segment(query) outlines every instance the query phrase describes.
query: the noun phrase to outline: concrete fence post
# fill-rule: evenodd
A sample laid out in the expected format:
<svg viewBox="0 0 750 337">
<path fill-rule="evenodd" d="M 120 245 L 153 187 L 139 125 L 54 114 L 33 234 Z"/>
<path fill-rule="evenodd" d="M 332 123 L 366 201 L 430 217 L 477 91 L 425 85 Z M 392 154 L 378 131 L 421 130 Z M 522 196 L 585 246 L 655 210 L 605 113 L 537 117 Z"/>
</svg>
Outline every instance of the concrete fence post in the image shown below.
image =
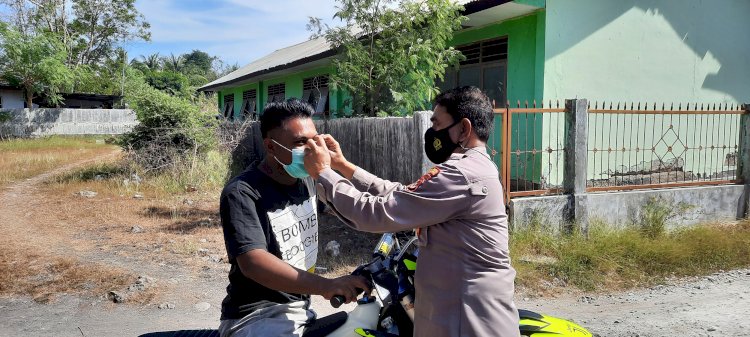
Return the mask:
<svg viewBox="0 0 750 337">
<path fill-rule="evenodd" d="M 744 186 L 744 201 L 741 205 L 745 208 L 740 213 L 746 218 L 750 217 L 750 103 L 742 105 L 746 113 L 741 115 L 740 122 L 740 133 L 739 146 L 737 175 L 739 179 L 743 180 Z"/>
<path fill-rule="evenodd" d="M 588 104 L 587 99 L 570 99 L 566 100 L 565 151 L 565 161 L 564 170 L 563 187 L 566 193 L 572 195 L 572 208 L 570 216 L 583 232 L 587 232 L 588 228 L 588 205 L 586 193 L 587 175 L 588 135 L 587 124 Z"/>
<path fill-rule="evenodd" d="M 414 143 L 415 144 L 414 153 L 421 158 L 421 164 L 417 171 L 417 179 L 435 165 L 428 159 L 424 150 L 424 134 L 432 125 L 430 119 L 432 116 L 432 111 L 420 111 L 414 113 L 415 128 L 416 132 Z"/>
</svg>

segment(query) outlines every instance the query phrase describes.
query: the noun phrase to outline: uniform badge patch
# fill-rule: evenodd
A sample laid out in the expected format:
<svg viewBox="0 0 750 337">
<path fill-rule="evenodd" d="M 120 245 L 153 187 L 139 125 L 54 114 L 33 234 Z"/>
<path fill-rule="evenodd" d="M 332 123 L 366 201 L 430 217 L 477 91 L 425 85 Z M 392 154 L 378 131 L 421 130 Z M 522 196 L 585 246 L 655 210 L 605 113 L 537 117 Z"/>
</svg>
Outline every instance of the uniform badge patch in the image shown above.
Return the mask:
<svg viewBox="0 0 750 337">
<path fill-rule="evenodd" d="M 439 174 L 440 173 L 440 169 L 438 167 L 434 167 L 431 169 L 425 174 L 412 184 L 407 186 L 407 190 L 411 191 L 415 191 L 416 190 L 425 182 L 433 178 Z"/>
</svg>

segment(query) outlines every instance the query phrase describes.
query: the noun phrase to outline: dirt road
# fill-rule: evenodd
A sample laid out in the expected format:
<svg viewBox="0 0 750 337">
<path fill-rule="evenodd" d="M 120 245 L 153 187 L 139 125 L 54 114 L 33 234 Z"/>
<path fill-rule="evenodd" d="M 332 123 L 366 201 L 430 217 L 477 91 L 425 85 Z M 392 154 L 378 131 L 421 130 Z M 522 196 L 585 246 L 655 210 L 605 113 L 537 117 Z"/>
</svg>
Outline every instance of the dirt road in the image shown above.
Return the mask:
<svg viewBox="0 0 750 337">
<path fill-rule="evenodd" d="M 165 287 L 161 302 L 143 306 L 128 304 L 114 304 L 104 296 L 93 297 L 62 295 L 50 303 L 40 304 L 25 296 L 0 297 L 0 336 L 138 336 L 151 332 L 211 328 L 217 327 L 226 280 L 225 267 L 210 268 L 198 273 L 183 264 L 173 264 L 132 259 L 101 250 L 96 259 L 107 261 L 138 274 L 147 273 Z M 601 336 L 750 336 L 750 321 L 744 320 L 746 312 L 750 312 L 750 269 L 726 272 L 699 278 L 674 280 L 665 285 L 623 293 L 582 295 L 571 292 L 555 298 L 526 298 L 522 293 L 517 296 L 517 307 L 537 311 L 576 321 Z M 69 254 L 78 259 L 92 258 L 93 254 L 74 249 L 74 242 L 59 234 L 57 230 L 34 227 L 34 217 L 28 216 L 28 209 L 49 207 L 39 186 L 48 177 L 84 164 L 79 162 L 10 186 L 0 191 L 0 237 L 6 242 L 21 240 L 33 245 L 44 242 L 53 246 L 58 254 Z M 314 297 L 313 307 L 321 316 L 335 311 L 321 297 Z M 37 232 L 28 236 L 28 228 Z M 53 214 L 59 210 L 49 209 Z"/>
</svg>

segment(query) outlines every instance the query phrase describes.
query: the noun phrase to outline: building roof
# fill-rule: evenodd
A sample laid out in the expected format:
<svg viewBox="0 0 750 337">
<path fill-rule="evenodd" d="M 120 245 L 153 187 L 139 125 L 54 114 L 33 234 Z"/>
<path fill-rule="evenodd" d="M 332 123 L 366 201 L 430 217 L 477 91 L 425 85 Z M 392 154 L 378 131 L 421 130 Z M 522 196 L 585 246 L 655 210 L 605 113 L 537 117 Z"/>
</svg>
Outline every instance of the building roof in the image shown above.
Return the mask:
<svg viewBox="0 0 750 337">
<path fill-rule="evenodd" d="M 323 37 L 313 39 L 284 48 L 275 51 L 199 88 L 198 91 L 213 91 L 232 84 L 277 71 L 287 69 L 304 64 L 334 56 L 335 52 Z M 496 6 L 509 2 L 512 0 L 457 0 L 457 2 L 465 7 L 463 14 L 468 15 Z"/>
</svg>

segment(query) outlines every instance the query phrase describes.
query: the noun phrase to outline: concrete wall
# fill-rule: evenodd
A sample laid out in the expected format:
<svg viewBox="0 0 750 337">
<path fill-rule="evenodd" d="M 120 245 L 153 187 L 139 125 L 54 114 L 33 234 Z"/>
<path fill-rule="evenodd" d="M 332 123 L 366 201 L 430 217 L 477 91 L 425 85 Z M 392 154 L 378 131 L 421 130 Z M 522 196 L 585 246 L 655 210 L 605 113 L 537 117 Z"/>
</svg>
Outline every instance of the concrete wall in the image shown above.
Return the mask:
<svg viewBox="0 0 750 337">
<path fill-rule="evenodd" d="M 748 33 L 750 29 L 750 0 L 684 0 L 676 1 L 642 0 L 605 1 L 597 0 L 547 0 L 546 5 L 546 43 L 544 73 L 544 100 L 584 97 L 591 101 L 640 102 L 682 102 L 741 103 L 750 101 L 750 71 Z"/>
<path fill-rule="evenodd" d="M 56 135 L 78 135 L 101 134 L 121 134 L 129 131 L 138 123 L 135 112 L 128 109 L 32 109 L 1 109 L 0 113 L 10 115 L 11 120 L 0 124 L 0 137 L 22 137 Z"/>
<path fill-rule="evenodd" d="M 20 109 L 24 108 L 24 97 L 22 91 L 18 90 L 14 90 L 0 89 L 0 97 L 2 100 L 2 105 L 0 108 L 5 109 Z"/>
<path fill-rule="evenodd" d="M 638 220 L 649 200 L 656 197 L 660 204 L 674 209 L 675 215 L 668 222 L 668 227 L 672 228 L 725 220 L 736 220 L 744 215 L 745 185 L 727 185 L 717 186 L 620 192 L 592 193 L 586 195 L 588 207 L 588 222 L 599 220 L 616 227 L 624 227 Z M 534 221 L 540 221 L 557 229 L 570 222 L 573 196 L 568 195 L 536 197 L 512 199 L 510 204 L 513 226 L 517 228 L 527 226 Z"/>
</svg>

